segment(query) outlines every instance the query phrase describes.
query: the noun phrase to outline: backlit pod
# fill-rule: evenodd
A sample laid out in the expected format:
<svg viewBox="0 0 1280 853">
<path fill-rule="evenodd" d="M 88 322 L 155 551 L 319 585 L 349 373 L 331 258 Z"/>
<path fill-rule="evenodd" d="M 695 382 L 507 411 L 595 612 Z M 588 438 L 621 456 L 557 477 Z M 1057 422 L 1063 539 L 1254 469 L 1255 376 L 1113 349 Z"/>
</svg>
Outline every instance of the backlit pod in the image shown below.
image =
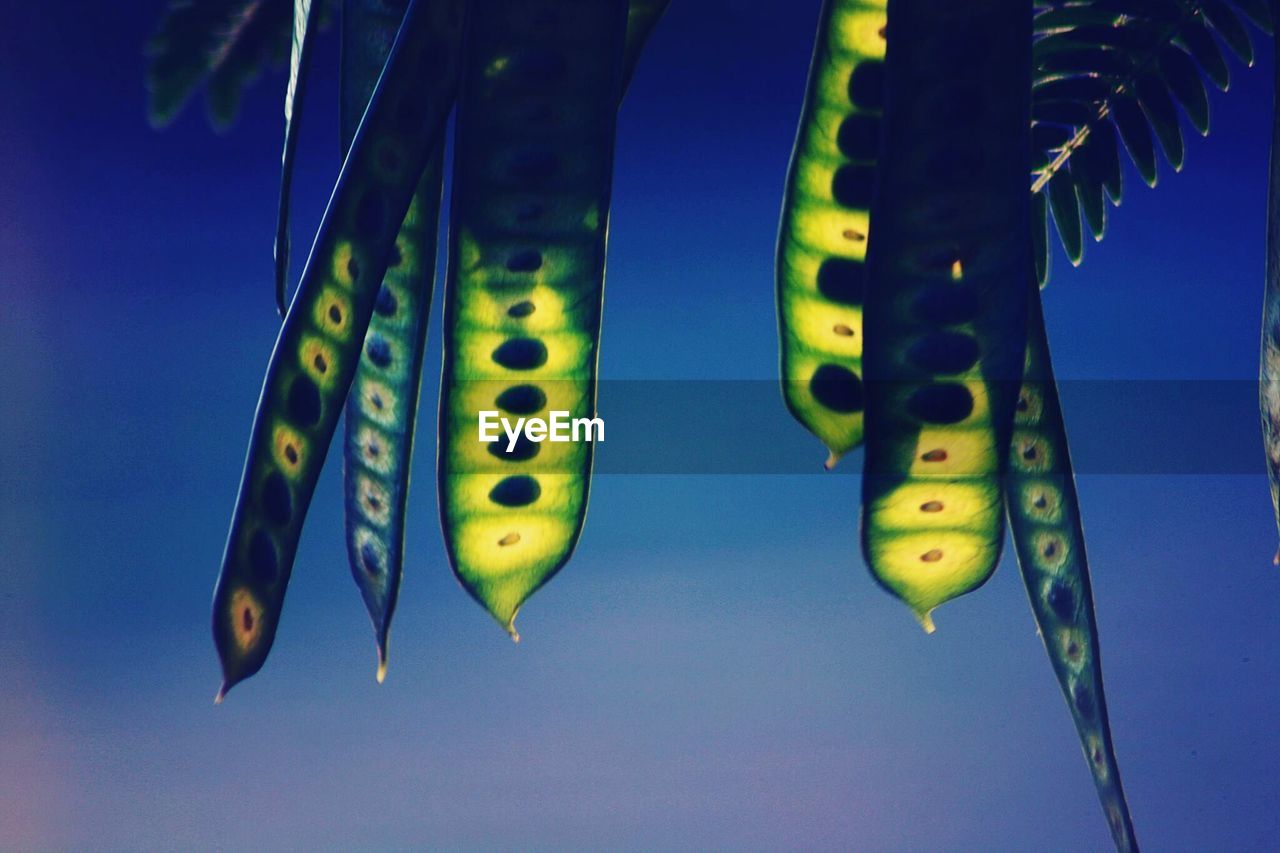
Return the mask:
<svg viewBox="0 0 1280 853">
<path fill-rule="evenodd" d="M 862 382 L 862 316 L 865 256 L 884 94 L 885 0 L 825 0 L 810 68 L 805 101 L 788 174 L 777 252 L 776 279 L 783 395 L 789 409 L 830 451 L 827 468 L 862 441 L 864 402 Z"/>
<path fill-rule="evenodd" d="M 276 301 L 281 318 L 285 315 L 285 293 L 291 246 L 289 224 L 292 182 L 298 141 L 300 134 L 300 114 L 313 51 L 317 38 L 318 20 L 323 3 L 309 0 L 293 0 L 292 33 L 290 52 L 290 67 L 284 107 L 285 121 L 285 137 L 282 155 L 281 182 L 274 250 Z"/>
<path fill-rule="evenodd" d="M 536 443 L 526 440 L 507 454 L 505 441 L 488 445 L 478 440 L 479 411 L 492 410 L 512 419 L 563 410 L 578 418 L 595 414 L 597 347 L 601 315 L 615 120 L 620 96 L 628 6 L 623 0 L 494 0 L 473 23 L 459 96 L 447 288 L 438 470 L 440 506 L 447 549 L 453 569 L 465 588 L 514 636 L 514 617 L 523 601 L 565 564 L 576 543 L 586 509 L 592 454 L 590 442 Z"/>
<path fill-rule="evenodd" d="M 863 485 L 862 534 L 864 555 L 875 578 L 913 610 L 927 631 L 932 631 L 931 609 L 982 584 L 996 567 L 1003 535 L 1002 476 L 1025 352 L 1026 277 L 1031 269 L 1029 204 L 1031 4 L 1023 0 L 990 0 L 945 4 L 914 0 L 890 0 L 888 12 L 884 126 L 869 251 L 865 313 L 866 467 Z"/>
<path fill-rule="evenodd" d="M 460 2 L 411 2 L 396 44 L 345 163 L 271 357 L 253 424 L 245 467 L 214 598 L 213 631 L 225 678 L 219 695 L 260 668 L 272 645 L 306 510 L 351 382 L 394 244 L 418 180 L 439 140 L 455 86 L 464 5 Z"/>
<path fill-rule="evenodd" d="M 1137 845 L 1112 743 L 1104 693 L 1097 631 L 1080 513 L 1063 418 L 1051 365 L 1038 288 L 1032 282 L 1026 373 L 1018 403 L 1006 482 L 1007 507 L 1014 545 L 1037 625 L 1070 710 L 1118 850 L 1135 851 Z"/>
<path fill-rule="evenodd" d="M 378 680 L 385 678 L 388 636 L 403 572 L 405 519 L 418 400 L 434 279 L 442 177 L 443 145 L 437 145 L 402 223 L 368 327 L 347 406 L 344 459 L 345 534 L 350 568 L 373 623 L 378 650 Z M 341 127 L 344 150 L 353 137 L 403 18 L 403 6 L 383 0 L 345 0 L 342 19 Z"/>
</svg>

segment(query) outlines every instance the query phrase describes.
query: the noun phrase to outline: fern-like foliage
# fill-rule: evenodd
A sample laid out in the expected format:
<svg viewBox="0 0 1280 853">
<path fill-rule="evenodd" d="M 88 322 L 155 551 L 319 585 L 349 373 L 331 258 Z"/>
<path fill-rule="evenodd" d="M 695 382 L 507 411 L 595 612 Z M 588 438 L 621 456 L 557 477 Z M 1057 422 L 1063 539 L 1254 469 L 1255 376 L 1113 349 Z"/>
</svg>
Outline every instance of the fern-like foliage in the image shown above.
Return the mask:
<svg viewBox="0 0 1280 853">
<path fill-rule="evenodd" d="M 1082 261 L 1086 231 L 1097 241 L 1105 235 L 1108 199 L 1114 207 L 1122 201 L 1121 147 L 1149 186 L 1157 183 L 1157 145 L 1176 172 L 1182 167 L 1186 151 L 1180 108 L 1190 126 L 1203 135 L 1209 131 L 1209 105 L 1206 82 L 1225 92 L 1231 80 L 1226 51 L 1250 66 L 1255 58 L 1246 20 L 1264 33 L 1272 33 L 1271 0 L 1039 0 L 1034 24 L 1033 181 L 1037 274 L 1042 285 L 1047 280 L 1051 249 L 1048 224 L 1051 218 L 1068 259 L 1076 266 Z M 225 127 L 234 119 L 243 90 L 257 77 L 265 63 L 282 64 L 289 54 L 294 30 L 294 0 L 173 0 L 149 46 L 150 119 L 158 126 L 170 122 L 206 80 L 210 115 L 215 126 Z M 633 13 L 657 19 L 667 3 L 644 0 L 632 3 Z M 319 24 L 324 24 L 337 0 L 323 0 Z"/>
<path fill-rule="evenodd" d="M 150 59 L 148 71 L 149 117 L 158 128 L 172 121 L 206 81 L 210 121 L 218 128 L 228 127 L 236 116 L 244 89 L 258 77 L 265 65 L 279 66 L 288 58 L 293 32 L 293 0 L 172 0 L 146 50 Z M 325 0 L 326 13 L 335 0 Z"/>
<path fill-rule="evenodd" d="M 1037 274 L 1042 284 L 1047 280 L 1050 256 L 1048 225 L 1050 212 L 1062 245 L 1073 265 L 1082 261 L 1085 229 L 1098 241 L 1106 229 L 1107 200 L 1118 206 L 1122 192 L 1120 148 L 1125 148 L 1145 183 L 1153 187 L 1157 180 L 1157 144 L 1175 172 L 1183 166 L 1185 147 L 1179 107 L 1192 127 L 1203 135 L 1209 131 L 1209 105 L 1205 79 L 1224 92 L 1229 86 L 1229 72 L 1222 45 L 1247 66 L 1253 63 L 1253 47 L 1243 18 L 1267 34 L 1273 32 L 1269 0 L 1047 0 L 1035 16 L 1032 190 L 1035 196 Z"/>
</svg>

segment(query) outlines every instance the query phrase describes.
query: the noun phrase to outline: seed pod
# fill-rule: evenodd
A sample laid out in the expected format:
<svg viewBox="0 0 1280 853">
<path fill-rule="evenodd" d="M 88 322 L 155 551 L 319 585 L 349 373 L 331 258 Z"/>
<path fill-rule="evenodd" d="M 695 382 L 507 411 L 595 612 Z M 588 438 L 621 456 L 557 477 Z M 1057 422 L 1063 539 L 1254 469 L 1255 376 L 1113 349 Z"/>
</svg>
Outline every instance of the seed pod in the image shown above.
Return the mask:
<svg viewBox="0 0 1280 853">
<path fill-rule="evenodd" d="M 300 115 L 316 37 L 322 3 L 309 0 L 294 0 L 289 70 L 284 109 L 285 121 L 285 136 L 282 157 L 281 180 L 274 251 L 276 300 L 280 316 L 285 316 L 285 291 L 290 259 L 291 242 L 289 226 L 291 191 L 297 145 L 300 133 Z"/>
<path fill-rule="evenodd" d="M 1025 348 L 1027 275 L 1032 268 L 1029 201 L 1031 5 L 1022 0 L 989 0 L 960 4 L 892 0 L 889 9 L 884 125 L 869 253 L 865 308 L 866 470 L 863 482 L 863 552 L 875 579 L 911 607 L 927 631 L 932 631 L 931 609 L 982 584 L 996 567 L 1003 535 L 1001 475 L 1007 455 Z"/>
<path fill-rule="evenodd" d="M 592 454 L 591 443 L 524 443 L 508 454 L 505 443 L 483 444 L 476 437 L 481 409 L 524 417 L 561 409 L 576 417 L 593 417 L 596 409 L 596 372 L 616 113 L 621 90 L 627 4 L 621 0 L 495 0 L 473 21 L 459 98 L 445 317 L 445 342 L 439 425 L 438 484 L 443 527 L 451 564 L 462 585 L 513 635 L 518 606 L 566 562 L 576 543 L 586 509 Z"/>
<path fill-rule="evenodd" d="M 664 15 L 670 0 L 630 0 L 628 7 L 628 16 L 625 40 L 623 81 L 622 86 L 624 92 L 628 88 L 641 52 L 653 30 Z"/>
<path fill-rule="evenodd" d="M 885 0 L 824 0 L 810 68 L 805 101 L 788 174 L 777 250 L 776 285 L 783 395 L 790 412 L 829 448 L 828 468 L 862 441 L 864 401 L 862 382 L 864 267 L 884 94 Z"/>
<path fill-rule="evenodd" d="M 415 427 L 434 276 L 442 181 L 443 145 L 438 145 L 420 181 L 397 237 L 374 308 L 347 403 L 344 454 L 345 532 L 350 569 L 374 625 L 378 656 L 377 680 L 385 678 L 388 637 L 403 572 L 405 520 Z M 341 123 L 344 150 L 351 142 L 403 18 L 403 9 L 394 9 L 382 0 L 346 0 L 342 16 Z"/>
<path fill-rule="evenodd" d="M 251 433 L 247 458 L 213 603 L 213 631 L 225 678 L 219 695 L 260 669 L 273 643 L 304 517 L 351 382 L 392 249 L 418 180 L 439 140 L 456 85 L 463 3 L 410 1 L 405 21 L 344 166 L 270 360 Z"/>
<path fill-rule="evenodd" d="M 1268 195 L 1266 278 L 1263 312 L 1259 391 L 1261 422 L 1273 509 L 1280 528 L 1280 63 L 1278 63 L 1275 84 L 1275 97 Z M 1280 27 L 1276 27 L 1276 45 L 1280 49 Z M 1273 560 L 1280 566 L 1280 549 Z"/>
<path fill-rule="evenodd" d="M 1138 850 L 1111 738 L 1103 686 L 1099 645 L 1080 512 L 1061 408 L 1050 362 L 1038 287 L 1032 283 L 1025 379 L 1018 400 L 1006 485 L 1007 508 L 1014 546 L 1039 631 L 1070 710 L 1118 851 Z"/>
</svg>

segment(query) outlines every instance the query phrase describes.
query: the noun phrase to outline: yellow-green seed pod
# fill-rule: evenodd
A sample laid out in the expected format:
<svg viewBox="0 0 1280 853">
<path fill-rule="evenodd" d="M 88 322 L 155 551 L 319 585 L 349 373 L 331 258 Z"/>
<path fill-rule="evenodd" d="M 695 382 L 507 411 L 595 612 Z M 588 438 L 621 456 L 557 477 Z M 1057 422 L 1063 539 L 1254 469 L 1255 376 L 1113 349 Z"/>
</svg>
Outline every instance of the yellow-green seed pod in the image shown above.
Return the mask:
<svg viewBox="0 0 1280 853">
<path fill-rule="evenodd" d="M 525 440 L 508 452 L 506 440 L 486 445 L 477 438 L 480 411 L 494 411 L 512 419 L 566 411 L 572 418 L 596 415 L 596 373 L 616 114 L 621 91 L 628 4 L 619 0 L 498 0 L 473 21 L 459 98 L 445 317 L 445 346 L 439 423 L 438 476 L 442 521 L 450 563 L 463 586 L 513 635 L 518 607 L 565 563 L 576 544 L 586 509 L 593 448 L 589 442 L 541 443 Z"/>
<path fill-rule="evenodd" d="M 884 93 L 885 0 L 824 0 L 810 68 L 805 101 L 788 174 L 776 259 L 776 287 L 783 395 L 790 412 L 829 448 L 828 468 L 862 441 L 864 402 L 862 383 L 862 314 L 865 286 L 865 261 Z"/>
</svg>

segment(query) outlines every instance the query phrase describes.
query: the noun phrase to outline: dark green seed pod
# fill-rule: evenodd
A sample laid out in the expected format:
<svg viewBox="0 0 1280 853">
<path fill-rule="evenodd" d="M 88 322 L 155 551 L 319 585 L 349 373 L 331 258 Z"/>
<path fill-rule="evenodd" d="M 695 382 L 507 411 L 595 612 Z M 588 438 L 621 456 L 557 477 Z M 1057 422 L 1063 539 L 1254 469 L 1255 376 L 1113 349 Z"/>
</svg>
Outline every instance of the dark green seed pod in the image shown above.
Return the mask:
<svg viewBox="0 0 1280 853">
<path fill-rule="evenodd" d="M 1032 282 L 1025 380 L 1020 392 L 1006 482 L 1006 502 L 1014 546 L 1035 619 L 1071 713 L 1118 851 L 1137 851 L 1137 845 L 1113 747 L 1105 701 L 1099 645 L 1083 531 L 1061 407 L 1051 367 L 1038 287 Z"/>
<path fill-rule="evenodd" d="M 863 362 L 866 384 L 866 471 L 863 482 L 862 538 L 864 554 L 874 577 L 911 608 L 928 631 L 934 628 L 929 614 L 936 605 L 979 587 L 995 569 L 1003 536 L 1002 477 L 1025 348 L 1026 310 L 1025 276 L 1034 268 L 1030 248 L 1030 142 L 1031 6 L 1021 0 L 999 0 L 947 5 L 914 0 L 891 0 L 888 10 L 884 127 L 879 158 L 880 172 L 868 255 Z"/>
<path fill-rule="evenodd" d="M 435 272 L 436 245 L 442 189 L 443 146 L 438 145 L 420 179 L 396 240 L 378 293 L 347 406 L 344 462 L 345 532 L 350 569 L 374 625 L 378 656 L 377 680 L 385 678 L 389 632 L 403 572 L 405 520 L 418 400 Z M 341 122 L 344 151 L 354 135 L 403 18 L 403 10 L 379 0 L 346 0 L 342 17 Z M 379 150 L 379 164 L 385 169 L 395 169 L 402 155 L 392 139 Z"/>
<path fill-rule="evenodd" d="M 408 211 L 418 178 L 438 145 L 456 85 L 462 3 L 411 1 L 384 74 L 357 133 L 271 357 L 253 425 L 245 467 L 213 604 L 213 630 L 224 673 L 222 693 L 262 667 L 274 639 L 304 517 L 351 383 L 401 222 Z M 285 478 L 290 517 L 281 525 L 278 502 L 264 503 L 262 488 L 277 472 Z M 404 153 L 406 174 L 389 177 L 378 167 L 379 152 L 391 141 Z"/>
</svg>

